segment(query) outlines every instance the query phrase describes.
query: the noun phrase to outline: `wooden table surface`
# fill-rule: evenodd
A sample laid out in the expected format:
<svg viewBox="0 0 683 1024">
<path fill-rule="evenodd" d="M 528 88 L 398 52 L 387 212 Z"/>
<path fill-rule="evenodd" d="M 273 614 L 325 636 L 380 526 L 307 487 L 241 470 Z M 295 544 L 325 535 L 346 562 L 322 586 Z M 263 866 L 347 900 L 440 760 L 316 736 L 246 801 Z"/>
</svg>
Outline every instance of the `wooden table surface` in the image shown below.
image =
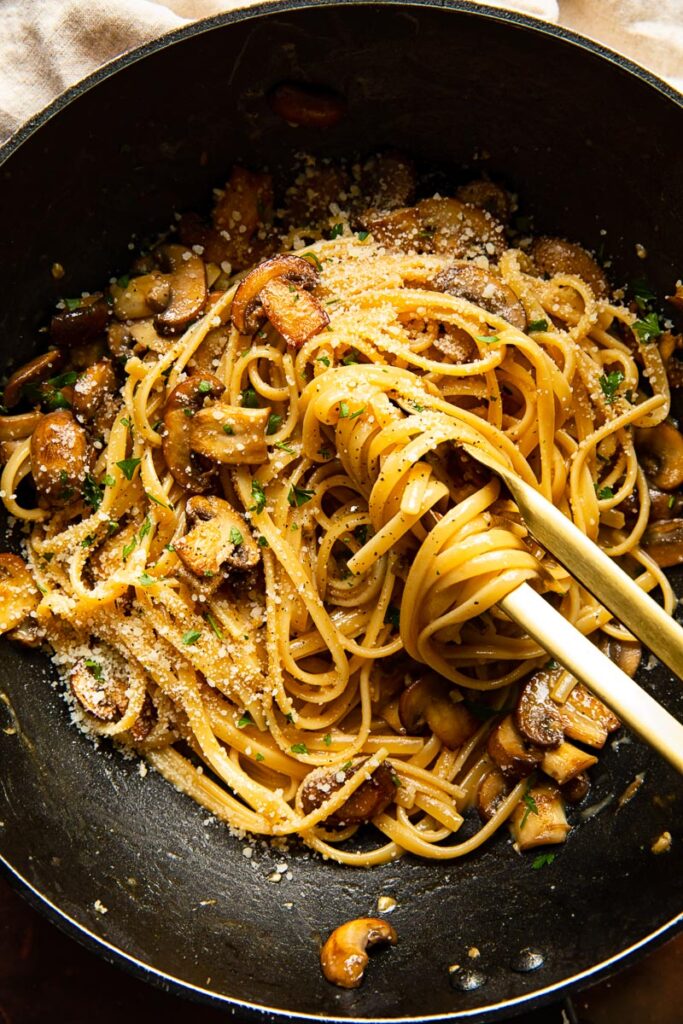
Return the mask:
<svg viewBox="0 0 683 1024">
<path fill-rule="evenodd" d="M 27 905 L 4 880 L 0 879 L 0 1024 L 132 1024 L 149 1024 L 163 1020 L 165 1024 L 216 1024 L 237 1018 L 215 1009 L 198 1006 L 155 989 L 108 964 L 61 933 Z M 613 978 L 575 997 L 573 1008 L 556 1006 L 516 1019 L 527 1024 L 574 1024 L 573 1019 L 584 1024 L 683 1024 L 683 934 Z"/>
</svg>

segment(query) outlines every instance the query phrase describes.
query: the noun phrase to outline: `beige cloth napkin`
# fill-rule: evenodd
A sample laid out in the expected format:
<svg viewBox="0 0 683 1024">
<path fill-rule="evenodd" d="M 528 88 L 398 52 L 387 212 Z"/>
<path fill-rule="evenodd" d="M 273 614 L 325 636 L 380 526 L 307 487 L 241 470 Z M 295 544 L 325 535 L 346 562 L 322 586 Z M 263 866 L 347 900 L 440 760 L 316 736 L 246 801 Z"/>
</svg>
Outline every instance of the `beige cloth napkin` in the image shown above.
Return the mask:
<svg viewBox="0 0 683 1024">
<path fill-rule="evenodd" d="M 244 0 L 0 0 L 0 142 L 70 85 L 123 52 L 193 20 L 245 5 Z M 563 25 L 600 41 L 646 66 L 683 91 L 683 0 L 506 0 L 478 0 L 492 7 L 504 7 Z"/>
</svg>

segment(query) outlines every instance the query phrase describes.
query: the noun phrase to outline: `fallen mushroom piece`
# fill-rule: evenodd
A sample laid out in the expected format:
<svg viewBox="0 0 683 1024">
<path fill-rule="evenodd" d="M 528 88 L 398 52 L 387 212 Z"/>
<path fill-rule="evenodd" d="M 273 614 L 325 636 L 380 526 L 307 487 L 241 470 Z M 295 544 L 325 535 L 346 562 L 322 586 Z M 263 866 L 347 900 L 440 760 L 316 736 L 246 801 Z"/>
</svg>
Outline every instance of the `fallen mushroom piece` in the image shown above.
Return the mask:
<svg viewBox="0 0 683 1024">
<path fill-rule="evenodd" d="M 69 347 L 82 344 L 91 340 L 104 332 L 110 317 L 110 309 L 107 303 L 98 296 L 83 300 L 80 305 L 75 308 L 61 311 L 52 317 L 49 330 L 51 340 L 61 347 Z"/>
<path fill-rule="evenodd" d="M 205 266 L 200 257 L 181 244 L 166 244 L 158 247 L 155 254 L 162 270 L 167 270 L 169 274 L 170 297 L 166 306 L 156 317 L 154 323 L 157 330 L 163 335 L 175 333 L 185 327 L 202 312 L 208 295 Z"/>
<path fill-rule="evenodd" d="M 231 570 L 244 571 L 257 565 L 260 560 L 260 551 L 243 516 L 239 513 L 225 500 L 216 496 L 204 497 L 197 496 L 187 500 L 186 513 L 189 529 L 185 535 L 174 542 L 174 550 L 187 569 L 200 579 L 210 581 L 208 589 L 216 589 Z"/>
<path fill-rule="evenodd" d="M 346 111 L 346 104 L 343 98 L 330 90 L 306 84 L 283 82 L 274 87 L 268 98 L 272 110 L 290 125 L 309 128 L 327 128 L 339 123 Z"/>
<path fill-rule="evenodd" d="M 534 240 L 530 249 L 530 255 L 539 272 L 551 276 L 562 274 L 578 276 L 589 285 L 597 297 L 602 298 L 607 297 L 609 285 L 605 274 L 593 257 L 580 245 L 556 237 L 542 236 Z"/>
<path fill-rule="evenodd" d="M 459 187 L 456 192 L 456 197 L 463 202 L 487 211 L 502 223 L 507 223 L 510 217 L 512 206 L 512 202 L 510 194 L 500 186 L 490 181 L 482 179 L 476 179 Z"/>
<path fill-rule="evenodd" d="M 39 495 L 48 505 L 61 506 L 79 496 L 90 465 L 90 455 L 85 431 L 76 421 L 72 413 L 67 410 L 58 410 L 44 416 L 33 431 L 30 446 L 31 469 L 34 482 Z"/>
<path fill-rule="evenodd" d="M 127 704 L 126 688 L 117 680 L 104 677 L 101 666 L 93 659 L 80 659 L 69 674 L 69 685 L 76 699 L 89 714 L 102 721 L 111 721 L 125 712 Z"/>
<path fill-rule="evenodd" d="M 581 684 L 577 684 L 564 704 L 558 705 L 565 734 L 571 738 L 595 748 L 603 748 L 609 734 L 620 727 L 620 722 L 612 712 L 597 698 Z"/>
<path fill-rule="evenodd" d="M 208 488 L 214 468 L 203 470 L 198 466 L 191 447 L 191 426 L 193 419 L 201 410 L 206 399 L 219 399 L 225 389 L 221 381 L 212 374 L 202 373 L 192 375 L 174 388 L 167 399 L 163 414 L 164 434 L 162 441 L 162 450 L 168 467 L 176 482 L 189 491 L 200 493 Z"/>
<path fill-rule="evenodd" d="M 446 679 L 433 673 L 427 673 L 404 690 L 399 700 L 399 717 L 407 732 L 414 735 L 430 730 L 450 749 L 457 749 L 471 737 L 479 726 L 478 721 L 464 704 L 456 687 Z"/>
<path fill-rule="evenodd" d="M 541 767 L 543 771 L 561 785 L 566 783 L 585 772 L 597 762 L 597 758 L 567 742 L 563 742 L 555 749 L 546 751 L 541 762 Z"/>
<path fill-rule="evenodd" d="M 373 239 L 378 244 L 405 252 L 420 251 L 428 251 L 431 234 L 423 229 L 416 207 L 402 207 L 388 212 L 375 209 L 365 210 L 360 216 L 360 225 L 372 233 Z"/>
<path fill-rule="evenodd" d="M 636 640 L 624 641 L 604 634 L 600 639 L 597 645 L 607 657 L 621 668 L 631 679 L 635 676 L 642 657 L 642 648 L 640 642 Z"/>
<path fill-rule="evenodd" d="M 487 748 L 490 756 L 500 769 L 505 777 L 516 778 L 522 778 L 528 776 L 540 763 L 543 757 L 543 751 L 531 745 L 519 731 L 512 716 L 508 714 L 498 725 L 490 735 Z"/>
<path fill-rule="evenodd" d="M 323 823 L 325 828 L 333 828 L 366 823 L 384 811 L 393 800 L 396 793 L 396 787 L 393 774 L 389 766 L 382 762 L 375 770 L 338 809 L 326 817 Z M 363 758 L 342 769 L 317 768 L 312 771 L 303 779 L 301 794 L 303 812 L 307 815 L 327 802 L 363 764 L 367 759 Z"/>
<path fill-rule="evenodd" d="M 86 421 L 93 420 L 102 407 L 116 390 L 117 386 L 117 379 L 111 363 L 108 359 L 103 359 L 86 368 L 76 381 L 73 389 L 72 406 L 75 415 Z"/>
<path fill-rule="evenodd" d="M 304 226 L 327 222 L 330 215 L 330 203 L 342 203 L 341 194 L 348 194 L 351 182 L 348 174 L 343 168 L 331 163 L 321 163 L 307 166 L 291 187 L 287 189 L 286 196 L 288 215 L 287 223 Z"/>
<path fill-rule="evenodd" d="M 260 296 L 263 310 L 270 322 L 286 341 L 288 345 L 299 348 L 307 341 L 323 330 L 329 323 L 329 317 L 316 298 L 300 288 L 276 279 L 268 283 L 263 289 Z"/>
<path fill-rule="evenodd" d="M 641 428 L 634 431 L 635 447 L 646 476 L 660 490 L 669 492 L 675 490 L 683 485 L 683 436 L 673 424 L 665 421 L 652 428 Z"/>
<path fill-rule="evenodd" d="M 588 794 L 591 786 L 590 779 L 587 773 L 580 773 L 561 787 L 561 793 L 564 800 L 571 805 L 575 805 L 583 801 Z"/>
<path fill-rule="evenodd" d="M 520 331 L 526 331 L 527 320 L 524 308 L 513 291 L 498 278 L 487 271 L 472 264 L 462 264 L 453 266 L 439 273 L 431 284 L 434 289 L 465 299 L 503 318 Z"/>
<path fill-rule="evenodd" d="M 272 219 L 273 193 L 272 177 L 268 174 L 254 173 L 241 166 L 235 166 L 212 212 L 212 224 L 227 247 L 222 258 L 218 263 L 228 260 L 233 270 L 239 270 L 252 266 L 275 248 L 274 240 L 268 229 Z M 209 257 L 213 260 L 218 253 L 212 249 Z M 199 244 L 206 244 L 199 239 Z"/>
<path fill-rule="evenodd" d="M 327 980 L 343 988 L 355 988 L 359 986 L 369 959 L 366 950 L 378 943 L 387 942 L 394 946 L 398 940 L 397 933 L 391 924 L 384 920 L 376 918 L 359 918 L 345 923 L 334 930 L 330 935 L 321 950 L 320 957 L 323 974 Z"/>
<path fill-rule="evenodd" d="M 15 415 L 0 415 L 0 442 L 12 442 L 22 440 L 30 436 L 42 418 L 42 413 L 35 409 L 34 411 Z"/>
<path fill-rule="evenodd" d="M 505 249 L 506 243 L 502 225 L 487 212 L 453 198 L 423 199 L 415 208 L 421 223 L 421 230 L 430 246 L 424 250 L 447 254 L 460 258 L 484 255 L 492 259 L 498 258 Z"/>
<path fill-rule="evenodd" d="M 559 708 L 550 695 L 550 686 L 552 678 L 548 671 L 541 670 L 533 675 L 524 686 L 520 694 L 515 713 L 515 721 L 518 728 L 525 737 L 537 746 L 544 748 L 559 747 L 564 737 Z"/>
<path fill-rule="evenodd" d="M 250 335 L 256 332 L 267 318 L 261 302 L 261 293 L 267 285 L 277 279 L 307 290 L 312 290 L 318 282 L 318 273 L 310 262 L 300 257 L 289 254 L 275 256 L 263 262 L 253 269 L 241 282 L 232 301 L 231 318 L 234 327 L 242 334 Z"/>
<path fill-rule="evenodd" d="M 190 425 L 190 446 L 193 451 L 215 462 L 237 465 L 241 464 L 254 465 L 266 462 L 268 458 L 266 432 L 271 408 L 254 409 L 240 406 L 233 406 L 218 402 L 211 406 L 200 410 L 192 417 Z"/>
<path fill-rule="evenodd" d="M 531 788 L 514 811 L 511 818 L 511 827 L 514 840 L 520 851 L 542 845 L 563 843 L 570 829 L 565 814 L 563 800 L 556 786 L 541 784 Z"/>
<path fill-rule="evenodd" d="M 641 542 L 646 553 L 655 560 L 660 567 L 669 568 L 683 563 L 683 518 L 664 521 L 654 522 L 646 529 Z"/>
<path fill-rule="evenodd" d="M 407 206 L 413 201 L 416 185 L 416 174 L 413 162 L 399 152 L 388 151 L 370 158 L 362 167 L 360 175 L 360 192 L 367 205 L 375 209 L 387 211 Z"/>
<path fill-rule="evenodd" d="M 485 775 L 480 784 L 477 794 L 477 809 L 483 821 L 490 821 L 508 793 L 508 787 L 502 772 L 495 768 Z"/>
<path fill-rule="evenodd" d="M 9 553 L 0 553 L 0 634 L 19 627 L 37 606 L 40 600 L 40 595 L 27 566 L 19 556 Z"/>
<path fill-rule="evenodd" d="M 29 390 L 49 379 L 60 369 L 64 362 L 64 355 L 60 350 L 54 349 L 36 357 L 20 367 L 12 374 L 5 385 L 3 402 L 6 408 L 10 409 L 17 405 Z"/>
<path fill-rule="evenodd" d="M 110 289 L 113 300 L 113 308 L 115 316 L 121 321 L 144 318 L 163 311 L 168 306 L 171 296 L 171 283 L 168 276 L 158 271 L 153 272 L 140 276 L 131 278 L 127 285 L 123 287 L 117 284 L 112 284 Z"/>
</svg>

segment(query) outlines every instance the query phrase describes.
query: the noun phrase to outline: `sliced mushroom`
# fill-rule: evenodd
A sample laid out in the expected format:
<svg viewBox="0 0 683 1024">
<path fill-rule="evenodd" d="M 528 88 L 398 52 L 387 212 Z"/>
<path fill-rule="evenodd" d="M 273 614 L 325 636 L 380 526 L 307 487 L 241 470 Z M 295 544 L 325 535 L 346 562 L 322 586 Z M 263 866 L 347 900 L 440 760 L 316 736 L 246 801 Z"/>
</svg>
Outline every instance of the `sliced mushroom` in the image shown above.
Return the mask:
<svg viewBox="0 0 683 1024">
<path fill-rule="evenodd" d="M 437 275 L 432 284 L 432 288 L 467 300 L 503 318 L 520 331 L 526 331 L 527 320 L 524 308 L 513 291 L 494 275 L 483 269 L 472 264 L 463 264 L 450 267 Z"/>
<path fill-rule="evenodd" d="M 228 341 L 228 328 L 221 326 L 208 331 L 205 337 L 194 353 L 192 360 L 193 372 L 213 372 L 218 365 L 220 358 L 224 351 Z"/>
<path fill-rule="evenodd" d="M 343 206 L 342 196 L 347 196 L 350 185 L 349 175 L 343 168 L 331 163 L 317 163 L 306 166 L 293 185 L 287 189 L 286 196 L 288 215 L 287 223 L 299 226 L 315 225 L 320 222 L 326 222 L 330 215 L 330 204 L 335 202 Z"/>
<path fill-rule="evenodd" d="M 209 589 L 216 589 L 231 570 L 244 571 L 257 565 L 260 560 L 260 552 L 246 521 L 226 500 L 214 496 L 206 497 L 193 497 L 187 502 L 186 513 L 189 529 L 185 535 L 174 542 L 175 552 L 187 569 L 200 579 L 210 580 Z"/>
<path fill-rule="evenodd" d="M 369 959 L 366 949 L 380 943 L 389 943 L 394 946 L 398 939 L 396 931 L 388 921 L 376 918 L 359 918 L 345 923 L 334 930 L 323 945 L 320 955 L 322 969 L 326 979 L 332 983 L 344 988 L 357 988 L 360 984 Z"/>
<path fill-rule="evenodd" d="M 540 766 L 543 771 L 561 785 L 566 783 L 585 772 L 597 762 L 597 758 L 567 742 L 563 742 L 555 749 L 546 751 Z"/>
<path fill-rule="evenodd" d="M 564 733 L 571 738 L 595 748 L 603 748 L 609 734 L 620 727 L 620 722 L 605 705 L 581 684 L 577 684 L 565 703 L 559 706 Z"/>
<path fill-rule="evenodd" d="M 116 390 L 117 386 L 117 380 L 111 362 L 107 359 L 103 359 L 88 367 L 78 378 L 73 388 L 72 407 L 74 412 L 81 420 L 90 421 L 94 419 Z"/>
<path fill-rule="evenodd" d="M 20 626 L 37 606 L 41 598 L 27 566 L 19 556 L 9 553 L 0 553 L 0 633 L 4 633 Z"/>
<path fill-rule="evenodd" d="M 133 354 L 133 349 L 134 339 L 129 327 L 118 321 L 114 320 L 108 325 L 107 332 L 107 345 L 112 356 L 119 361 L 124 362 Z"/>
<path fill-rule="evenodd" d="M 333 828 L 366 823 L 384 811 L 393 800 L 396 793 L 396 787 L 390 767 L 382 762 L 374 771 L 337 810 L 324 819 L 324 827 Z M 355 761 L 347 767 L 338 770 L 322 768 L 315 769 L 307 775 L 302 784 L 301 794 L 303 811 L 306 815 L 320 807 L 329 800 L 362 765 L 366 758 Z"/>
<path fill-rule="evenodd" d="M 489 821 L 496 812 L 508 793 L 508 786 L 502 772 L 495 768 L 485 775 L 480 784 L 477 794 L 477 809 L 483 821 Z"/>
<path fill-rule="evenodd" d="M 266 433 L 270 412 L 269 408 L 254 409 L 240 406 L 233 406 L 218 402 L 211 406 L 200 410 L 191 418 L 190 433 L 190 446 L 193 451 L 215 462 L 237 465 L 242 464 L 254 465 L 266 462 L 268 458 Z"/>
<path fill-rule="evenodd" d="M 372 233 L 374 241 L 389 248 L 407 252 L 429 251 L 431 233 L 422 227 L 417 209 L 413 206 L 387 211 L 372 209 L 365 210 L 360 216 L 360 224 Z"/>
<path fill-rule="evenodd" d="M 126 686 L 121 680 L 103 672 L 102 666 L 94 659 L 80 659 L 69 674 L 69 684 L 73 694 L 85 711 L 100 721 L 111 722 L 123 716 L 127 712 L 129 700 Z M 129 730 L 134 741 L 141 742 L 152 729 L 156 715 L 149 695 L 145 695 L 140 714 Z"/>
<path fill-rule="evenodd" d="M 638 640 L 625 641 L 603 634 L 597 645 L 607 657 L 621 668 L 629 677 L 633 678 L 638 670 L 642 656 L 642 647 Z"/>
<path fill-rule="evenodd" d="M 642 545 L 647 554 L 655 560 L 660 567 L 665 568 L 673 567 L 683 563 L 683 517 L 671 520 L 652 523 L 646 530 L 642 540 Z"/>
<path fill-rule="evenodd" d="M 660 490 L 669 492 L 675 490 L 683 485 L 683 437 L 678 429 L 671 423 L 665 421 L 654 427 L 636 429 L 634 433 L 635 446 L 645 473 L 650 481 Z"/>
<path fill-rule="evenodd" d="M 35 388 L 50 378 L 60 369 L 64 362 L 64 354 L 57 349 L 53 349 L 32 359 L 14 372 L 7 381 L 4 390 L 4 404 L 9 410 L 17 405 L 26 394 L 27 389 Z"/>
<path fill-rule="evenodd" d="M 33 431 L 30 447 L 31 467 L 34 483 L 41 498 L 51 506 L 61 506 L 79 496 L 90 465 L 90 455 L 85 431 L 76 421 L 69 410 L 59 410 L 44 416 Z"/>
<path fill-rule="evenodd" d="M 512 208 L 512 200 L 510 194 L 500 186 L 490 181 L 482 179 L 476 179 L 457 188 L 456 197 L 463 202 L 487 211 L 503 224 L 509 221 Z"/>
<path fill-rule="evenodd" d="M 168 275 L 163 274 L 159 271 L 154 271 L 141 276 L 131 278 L 124 287 L 113 283 L 110 290 L 114 301 L 113 306 L 115 316 L 121 321 L 145 318 L 155 313 L 159 313 L 167 308 L 171 297 L 171 281 Z"/>
<path fill-rule="evenodd" d="M 290 303 L 294 295 L 298 294 L 298 289 L 312 290 L 318 284 L 318 273 L 310 262 L 300 257 L 289 254 L 273 257 L 263 262 L 253 269 L 241 282 L 234 296 L 231 309 L 232 323 L 241 334 L 253 335 L 268 318 L 262 303 L 262 292 L 269 284 L 278 281 L 291 286 Z"/>
<path fill-rule="evenodd" d="M 201 409 L 206 399 L 218 399 L 226 388 L 213 374 L 193 374 L 174 388 L 167 400 L 164 410 L 163 419 L 165 432 L 162 443 L 163 451 L 166 462 L 174 478 L 184 489 L 197 493 L 204 491 L 209 485 L 214 469 L 203 470 L 198 465 L 191 448 L 191 426 L 194 418 Z"/>
<path fill-rule="evenodd" d="M 35 409 L 34 411 L 10 416 L 4 415 L 0 415 L 0 442 L 12 442 L 22 440 L 30 436 L 42 418 L 42 413 Z"/>
<path fill-rule="evenodd" d="M 360 178 L 360 191 L 365 202 L 372 208 L 386 211 L 408 206 L 413 200 L 416 186 L 416 174 L 413 162 L 402 154 L 395 151 L 388 151 L 370 158 L 362 167 Z"/>
<path fill-rule="evenodd" d="M 566 783 L 561 788 L 561 793 L 564 800 L 569 804 L 574 805 L 578 804 L 585 799 L 589 792 L 591 787 L 590 779 L 587 773 L 580 773 Z"/>
<path fill-rule="evenodd" d="M 199 256 L 180 244 L 166 244 L 159 247 L 155 253 L 162 269 L 169 272 L 170 297 L 165 307 L 155 318 L 155 328 L 163 335 L 173 334 L 184 328 L 201 313 L 205 305 L 208 293 L 204 263 Z"/>
<path fill-rule="evenodd" d="M 330 90 L 306 84 L 284 82 L 276 85 L 269 95 L 269 103 L 274 112 L 292 126 L 317 129 L 331 127 L 339 122 L 346 112 L 346 104 L 342 97 Z"/>
<path fill-rule="evenodd" d="M 105 331 L 110 315 L 110 309 L 107 303 L 98 296 L 93 296 L 82 301 L 80 305 L 73 309 L 67 309 L 59 312 L 52 317 L 49 330 L 51 340 L 61 347 L 70 347 L 74 345 L 80 345 L 92 340 Z"/>
<path fill-rule="evenodd" d="M 544 748 L 558 747 L 564 738 L 559 708 L 550 695 L 550 685 L 553 677 L 546 671 L 542 670 L 535 673 L 524 686 L 520 694 L 515 714 L 516 725 L 522 734 L 535 745 Z"/>
<path fill-rule="evenodd" d="M 448 254 L 458 258 L 462 258 L 485 255 L 493 259 L 501 255 L 506 245 L 504 232 L 501 224 L 487 212 L 453 198 L 424 199 L 415 206 L 421 223 L 421 232 L 425 233 L 429 246 L 424 250 Z"/>
<path fill-rule="evenodd" d="M 272 177 L 267 174 L 255 173 L 236 165 L 212 213 L 212 224 L 227 246 L 223 258 L 230 262 L 233 270 L 239 270 L 252 265 L 264 256 L 273 246 L 266 227 L 272 218 L 273 194 Z M 214 258 L 217 253 L 211 252 L 211 259 L 218 263 Z"/>
<path fill-rule="evenodd" d="M 463 703 L 457 690 L 448 680 L 433 673 L 427 673 L 401 693 L 399 704 L 399 716 L 404 727 L 408 733 L 415 734 L 430 730 L 450 749 L 457 749 L 471 737 L 478 728 L 479 723 Z"/>
<path fill-rule="evenodd" d="M 307 341 L 322 331 L 329 323 L 329 316 L 317 299 L 308 292 L 277 278 L 267 284 L 260 293 L 262 308 L 268 319 L 289 345 L 299 349 Z"/>
<path fill-rule="evenodd" d="M 563 843 L 570 829 L 566 819 L 563 800 L 556 786 L 541 784 L 530 789 L 513 813 L 511 820 L 511 827 L 514 840 L 521 851 L 541 845 Z"/>
<path fill-rule="evenodd" d="M 607 296 L 609 289 L 608 281 L 603 271 L 596 261 L 583 247 L 560 238 L 542 236 L 534 240 L 530 250 L 530 254 L 539 272 L 551 276 L 562 274 L 578 276 L 589 285 L 597 297 L 602 298 Z"/>
<path fill-rule="evenodd" d="M 220 231 L 204 222 L 197 214 L 187 213 L 182 216 L 178 224 L 178 235 L 182 243 L 189 248 L 200 245 L 203 250 L 201 254 L 205 262 L 212 262 L 219 266 L 225 262 L 230 263 L 232 270 L 232 260 L 233 252 L 230 241 L 223 236 Z"/>
<path fill-rule="evenodd" d="M 528 776 L 540 763 L 543 757 L 543 751 L 531 745 L 517 728 L 512 716 L 508 714 L 498 725 L 491 734 L 488 743 L 488 753 L 501 770 L 504 776 L 511 778 L 522 778 Z"/>
</svg>

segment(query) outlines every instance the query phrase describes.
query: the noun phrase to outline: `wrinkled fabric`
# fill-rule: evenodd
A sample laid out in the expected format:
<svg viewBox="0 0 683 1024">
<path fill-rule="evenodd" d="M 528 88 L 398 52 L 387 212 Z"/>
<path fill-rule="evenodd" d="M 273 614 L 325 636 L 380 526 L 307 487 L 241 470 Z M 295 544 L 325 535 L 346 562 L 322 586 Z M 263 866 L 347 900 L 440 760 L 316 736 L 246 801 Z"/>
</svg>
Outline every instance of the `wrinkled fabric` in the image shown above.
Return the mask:
<svg viewBox="0 0 683 1024">
<path fill-rule="evenodd" d="M 237 0 L 55 0 L 0 0 L 0 142 L 67 88 L 123 52 L 197 19 L 246 5 Z M 637 61 L 683 90 L 683 0 L 510 0 L 506 3 L 478 0 L 488 6 L 506 8 L 560 24 L 599 41 Z"/>
</svg>

